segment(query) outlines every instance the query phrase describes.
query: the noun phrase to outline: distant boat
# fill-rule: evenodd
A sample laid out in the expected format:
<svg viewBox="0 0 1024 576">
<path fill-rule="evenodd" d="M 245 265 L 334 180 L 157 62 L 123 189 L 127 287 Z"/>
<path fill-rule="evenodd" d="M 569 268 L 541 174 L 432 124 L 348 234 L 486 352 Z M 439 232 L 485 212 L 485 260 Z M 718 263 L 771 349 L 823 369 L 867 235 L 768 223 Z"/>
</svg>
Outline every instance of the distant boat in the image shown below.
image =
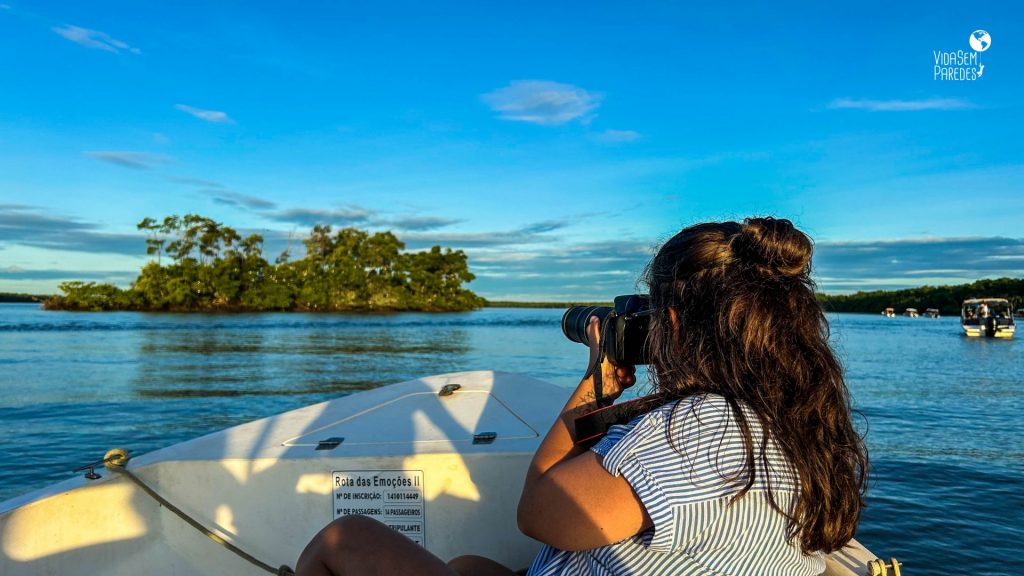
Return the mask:
<svg viewBox="0 0 1024 576">
<path fill-rule="evenodd" d="M 904 311 L 903 315 L 908 317 L 915 318 L 919 316 L 917 309 L 913 308 L 908 308 Z"/>
<path fill-rule="evenodd" d="M 890 317 L 895 317 L 895 313 L 894 308 L 890 307 L 886 307 L 881 313 L 883 316 Z"/>
<path fill-rule="evenodd" d="M 963 302 L 961 314 L 961 326 L 966 336 L 973 337 L 980 337 L 1011 338 L 1015 331 L 1015 322 L 1009 302 L 1005 299 L 999 298 L 983 298 L 979 299 L 968 299 Z"/>
<path fill-rule="evenodd" d="M 940 310 L 935 308 L 927 308 L 924 313 L 924 316 L 931 318 L 940 318 Z"/>
</svg>

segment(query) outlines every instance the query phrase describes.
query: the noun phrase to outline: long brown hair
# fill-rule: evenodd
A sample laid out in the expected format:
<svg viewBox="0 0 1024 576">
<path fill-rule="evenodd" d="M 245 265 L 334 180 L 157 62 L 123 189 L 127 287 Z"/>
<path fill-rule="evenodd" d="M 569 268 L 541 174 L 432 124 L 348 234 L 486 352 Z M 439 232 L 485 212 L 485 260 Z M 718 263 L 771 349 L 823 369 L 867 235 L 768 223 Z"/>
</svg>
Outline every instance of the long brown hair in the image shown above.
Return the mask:
<svg viewBox="0 0 1024 576">
<path fill-rule="evenodd" d="M 852 409 L 841 366 L 828 343 L 829 327 L 822 309 L 816 299 L 810 273 L 812 241 L 788 220 L 768 217 L 735 222 L 705 223 L 685 228 L 664 244 L 647 268 L 644 279 L 650 289 L 652 314 L 649 344 L 652 352 L 651 375 L 657 396 L 664 400 L 704 393 L 721 394 L 731 405 L 746 447 L 745 484 L 737 499 L 753 487 L 759 460 L 768 469 L 766 441 L 755 442 L 741 404 L 751 408 L 799 476 L 800 492 L 786 511 L 781 509 L 769 486 L 768 498 L 774 508 L 788 517 L 787 539 L 798 538 L 804 553 L 839 550 L 853 537 L 864 500 L 867 451 L 852 422 Z"/>
</svg>

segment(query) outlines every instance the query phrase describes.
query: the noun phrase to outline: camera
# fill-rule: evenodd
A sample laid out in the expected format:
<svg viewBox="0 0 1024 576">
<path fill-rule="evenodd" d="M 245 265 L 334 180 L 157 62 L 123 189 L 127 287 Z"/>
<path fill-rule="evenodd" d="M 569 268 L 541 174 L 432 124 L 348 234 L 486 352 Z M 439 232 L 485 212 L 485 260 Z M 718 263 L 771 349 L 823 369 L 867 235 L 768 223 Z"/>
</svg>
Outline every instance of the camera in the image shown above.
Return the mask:
<svg viewBox="0 0 1024 576">
<path fill-rule="evenodd" d="M 569 340 L 589 346 L 587 330 L 588 321 L 591 316 L 596 316 L 600 320 L 602 345 L 605 356 L 615 364 L 624 365 L 649 364 L 648 330 L 650 317 L 650 298 L 645 295 L 634 294 L 615 297 L 613 307 L 601 306 L 576 306 L 568 308 L 562 318 L 561 324 L 563 333 Z"/>
</svg>

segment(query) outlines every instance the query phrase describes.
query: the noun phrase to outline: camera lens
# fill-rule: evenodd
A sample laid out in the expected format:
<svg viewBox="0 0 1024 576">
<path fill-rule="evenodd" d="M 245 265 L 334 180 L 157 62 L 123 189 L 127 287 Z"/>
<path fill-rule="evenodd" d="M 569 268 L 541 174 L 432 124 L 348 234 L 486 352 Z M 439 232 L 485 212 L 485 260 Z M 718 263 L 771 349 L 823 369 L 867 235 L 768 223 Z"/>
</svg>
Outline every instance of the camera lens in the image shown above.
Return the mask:
<svg viewBox="0 0 1024 576">
<path fill-rule="evenodd" d="M 562 317 L 562 329 L 565 336 L 571 341 L 584 344 L 589 346 L 589 342 L 587 336 L 587 322 L 591 316 L 597 316 L 602 322 L 615 308 L 604 306 L 576 306 L 568 308 Z"/>
</svg>

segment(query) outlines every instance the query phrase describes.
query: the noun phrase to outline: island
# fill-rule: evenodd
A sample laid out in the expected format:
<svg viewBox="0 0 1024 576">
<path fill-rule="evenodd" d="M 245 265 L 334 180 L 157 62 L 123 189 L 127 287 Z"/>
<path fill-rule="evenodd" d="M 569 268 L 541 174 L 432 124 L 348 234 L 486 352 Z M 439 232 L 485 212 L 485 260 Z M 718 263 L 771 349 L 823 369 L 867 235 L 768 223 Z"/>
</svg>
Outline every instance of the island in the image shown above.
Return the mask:
<svg viewBox="0 0 1024 576">
<path fill-rule="evenodd" d="M 51 297 L 49 296 L 35 295 L 31 294 L 15 293 L 0 292 L 0 303 L 37 303 L 42 302 Z"/>
<path fill-rule="evenodd" d="M 460 311 L 481 308 L 486 301 L 462 285 L 474 280 L 463 251 L 435 246 L 423 251 L 407 251 L 403 242 L 390 232 L 371 232 L 349 227 L 333 231 L 330 225 L 316 225 L 303 242 L 305 249 L 304 257 L 293 260 L 288 248 L 271 263 L 263 257 L 263 236 L 254 233 L 242 238 L 235 229 L 198 214 L 171 215 L 160 220 L 146 217 L 136 227 L 145 233 L 146 254 L 152 257 L 127 289 L 106 283 L 72 281 L 59 284 L 62 294 L 44 300 L 45 310 L 103 311 L 109 310 L 231 312 L 278 311 L 344 312 L 349 311 Z"/>
</svg>

